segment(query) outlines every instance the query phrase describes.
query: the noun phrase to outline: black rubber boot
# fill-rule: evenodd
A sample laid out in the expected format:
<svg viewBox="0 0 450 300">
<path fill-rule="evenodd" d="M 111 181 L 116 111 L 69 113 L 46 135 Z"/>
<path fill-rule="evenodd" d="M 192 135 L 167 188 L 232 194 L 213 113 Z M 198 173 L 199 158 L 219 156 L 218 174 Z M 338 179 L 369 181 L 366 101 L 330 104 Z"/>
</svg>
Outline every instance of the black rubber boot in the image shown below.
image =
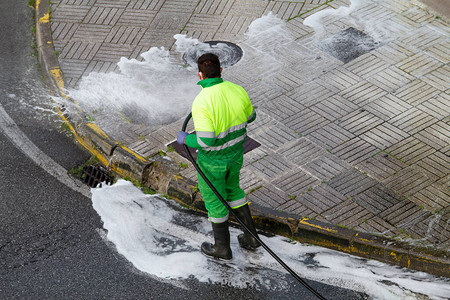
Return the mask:
<svg viewBox="0 0 450 300">
<path fill-rule="evenodd" d="M 256 231 L 251 215 L 248 204 L 240 207 L 234 210 L 237 216 L 250 230 L 253 234 L 257 235 Z M 250 233 L 249 233 L 243 228 L 244 233 L 239 235 L 238 238 L 239 243 L 242 248 L 253 251 L 261 245 L 256 239 L 252 237 Z"/>
<path fill-rule="evenodd" d="M 221 223 L 212 223 L 213 232 L 214 234 L 215 244 L 207 243 L 209 242 L 204 242 L 201 246 L 201 252 L 208 256 L 229 260 L 232 259 L 232 252 L 230 246 L 230 240 L 229 225 L 228 221 Z"/>
</svg>

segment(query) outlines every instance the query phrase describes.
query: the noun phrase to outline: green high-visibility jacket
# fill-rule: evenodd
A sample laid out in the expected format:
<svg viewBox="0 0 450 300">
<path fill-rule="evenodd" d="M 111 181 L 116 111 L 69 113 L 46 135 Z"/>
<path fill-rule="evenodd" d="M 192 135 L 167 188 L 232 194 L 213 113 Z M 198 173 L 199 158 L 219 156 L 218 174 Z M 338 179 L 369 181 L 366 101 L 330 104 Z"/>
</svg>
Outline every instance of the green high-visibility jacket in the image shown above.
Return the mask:
<svg viewBox="0 0 450 300">
<path fill-rule="evenodd" d="M 204 155 L 213 156 L 229 157 L 243 150 L 243 144 L 247 135 L 246 125 L 255 120 L 256 114 L 250 101 L 247 92 L 240 86 L 220 78 L 209 78 L 198 82 L 202 87 L 202 91 L 196 97 L 192 105 L 192 116 L 196 133 L 188 135 L 185 142 L 189 147 L 196 148 Z"/>
</svg>

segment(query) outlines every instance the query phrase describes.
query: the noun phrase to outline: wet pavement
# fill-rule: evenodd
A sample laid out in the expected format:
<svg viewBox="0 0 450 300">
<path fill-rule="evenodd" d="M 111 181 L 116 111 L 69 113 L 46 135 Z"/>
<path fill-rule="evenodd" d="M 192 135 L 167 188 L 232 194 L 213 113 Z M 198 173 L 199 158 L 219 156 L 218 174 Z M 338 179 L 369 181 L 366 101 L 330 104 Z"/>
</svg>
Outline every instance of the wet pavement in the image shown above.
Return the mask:
<svg viewBox="0 0 450 300">
<path fill-rule="evenodd" d="M 450 174 L 450 107 L 449 86 L 450 31 L 445 19 L 405 0 L 352 1 L 324 1 L 208 0 L 120 0 L 114 1 L 92 0 L 52 0 L 51 22 L 52 34 L 67 88 L 76 88 L 82 77 L 94 72 L 120 72 L 117 63 L 121 57 L 143 59 L 138 56 L 152 47 L 165 47 L 183 64 L 181 56 L 176 51 L 174 34 L 184 34 L 202 41 L 226 41 L 235 43 L 243 49 L 245 55 L 239 63 L 224 72 L 224 78 L 245 87 L 258 111 L 257 121 L 249 127 L 249 136 L 262 145 L 245 155 L 242 183 L 250 201 L 266 207 L 356 230 L 403 240 L 412 244 L 448 250 L 450 246 L 450 193 L 449 186 Z M 157 127 L 125 123 L 120 131 L 106 132 L 144 157 L 166 150 L 169 143 L 173 142 L 183 120 Z M 251 23 L 273 11 L 265 20 L 271 26 L 247 33 Z M 195 170 L 190 166 L 181 174 L 196 181 Z"/>
</svg>

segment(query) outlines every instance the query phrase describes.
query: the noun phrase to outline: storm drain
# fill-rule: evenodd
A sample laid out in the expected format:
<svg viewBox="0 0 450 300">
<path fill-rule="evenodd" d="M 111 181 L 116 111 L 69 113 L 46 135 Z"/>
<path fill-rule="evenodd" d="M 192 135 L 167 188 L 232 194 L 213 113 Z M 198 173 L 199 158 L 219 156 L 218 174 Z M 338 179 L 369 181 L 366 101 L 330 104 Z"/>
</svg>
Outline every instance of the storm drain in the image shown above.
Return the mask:
<svg viewBox="0 0 450 300">
<path fill-rule="evenodd" d="M 229 42 L 221 41 L 209 41 L 197 44 L 189 48 L 183 55 L 183 59 L 186 64 L 194 67 L 197 66 L 197 61 L 200 56 L 206 53 L 211 53 L 216 54 L 219 58 L 220 63 L 223 68 L 229 67 L 237 63 L 243 56 L 243 52 L 241 48 L 235 44 Z"/>
<path fill-rule="evenodd" d="M 106 183 L 108 185 L 112 184 L 114 180 L 114 177 L 108 173 L 105 169 L 102 168 L 97 166 L 90 165 L 88 166 L 83 167 L 82 171 L 80 175 L 80 180 L 89 186 L 94 188 L 97 187 L 101 187 L 102 183 Z"/>
<path fill-rule="evenodd" d="M 344 63 L 347 63 L 362 55 L 371 51 L 379 47 L 381 43 L 374 41 L 373 38 L 363 32 L 352 27 L 349 28 L 336 34 L 329 38 L 323 40 L 319 43 L 316 46 L 323 51 L 331 55 L 340 60 Z"/>
</svg>

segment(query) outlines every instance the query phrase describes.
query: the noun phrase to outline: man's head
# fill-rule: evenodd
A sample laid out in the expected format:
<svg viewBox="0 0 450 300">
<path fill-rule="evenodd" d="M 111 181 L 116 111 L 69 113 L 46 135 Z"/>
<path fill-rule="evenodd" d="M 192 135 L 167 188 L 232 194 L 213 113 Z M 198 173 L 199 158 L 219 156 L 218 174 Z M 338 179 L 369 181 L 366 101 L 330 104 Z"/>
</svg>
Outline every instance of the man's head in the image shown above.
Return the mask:
<svg viewBox="0 0 450 300">
<path fill-rule="evenodd" d="M 200 56 L 197 61 L 198 67 L 199 72 L 198 75 L 200 79 L 201 80 L 209 78 L 220 78 L 222 69 L 220 66 L 220 62 L 218 56 L 214 54 L 210 53 L 207 53 Z"/>
</svg>

